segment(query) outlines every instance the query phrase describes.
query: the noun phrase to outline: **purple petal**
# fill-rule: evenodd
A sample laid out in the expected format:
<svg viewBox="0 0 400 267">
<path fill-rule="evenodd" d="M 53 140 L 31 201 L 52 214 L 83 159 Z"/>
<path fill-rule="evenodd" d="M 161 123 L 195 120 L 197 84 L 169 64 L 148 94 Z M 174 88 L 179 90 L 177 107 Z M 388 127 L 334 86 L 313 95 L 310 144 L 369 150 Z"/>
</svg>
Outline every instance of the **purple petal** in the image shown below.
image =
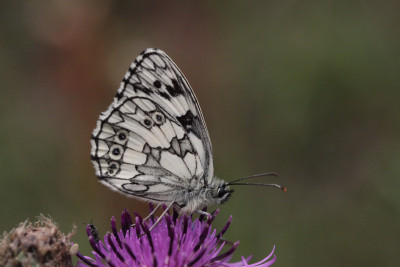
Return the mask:
<svg viewBox="0 0 400 267">
<path fill-rule="evenodd" d="M 123 242 L 124 246 L 126 250 L 133 260 L 136 262 L 136 257 L 133 252 L 129 245 L 124 241 Z"/>
<path fill-rule="evenodd" d="M 112 216 L 111 221 L 111 225 L 112 231 L 117 241 L 120 248 L 122 248 L 122 245 L 120 239 L 118 235 L 118 232 L 116 226 L 116 221 L 114 216 Z"/>
<path fill-rule="evenodd" d="M 184 215 L 183 230 L 183 235 L 185 235 L 187 231 L 188 225 L 188 216 L 186 215 Z"/>
<path fill-rule="evenodd" d="M 96 267 L 97 265 L 91 261 L 93 261 L 93 260 L 85 256 L 84 256 L 78 251 L 76 255 L 78 258 L 86 264 L 92 267 Z"/>
<path fill-rule="evenodd" d="M 140 238 L 141 234 L 140 235 L 141 230 L 140 232 L 141 228 L 141 218 L 140 216 L 136 216 L 135 219 L 135 226 L 136 234 L 137 238 Z"/>
<path fill-rule="evenodd" d="M 132 224 L 133 224 L 132 219 L 130 215 L 128 210 L 127 209 L 123 209 L 123 211 L 121 215 L 121 227 L 123 231 L 124 237 L 126 234 L 126 233 L 130 228 Z"/>
<path fill-rule="evenodd" d="M 231 214 L 228 220 L 228 221 L 224 227 L 217 235 L 217 237 L 218 239 L 222 237 L 222 235 L 226 232 L 230 225 L 232 220 L 232 216 Z"/>
<path fill-rule="evenodd" d="M 188 263 L 188 266 L 190 267 L 194 265 L 196 263 L 203 257 L 207 250 L 207 248 L 202 248 L 197 255 L 192 261 Z"/>
<path fill-rule="evenodd" d="M 209 229 L 209 227 L 205 227 L 202 232 L 201 234 L 198 242 L 194 249 L 195 253 L 198 250 L 203 243 L 208 233 Z"/>
<path fill-rule="evenodd" d="M 154 245 L 151 234 L 149 230 L 149 229 L 146 224 L 141 224 L 142 228 L 145 233 L 147 237 L 153 253 L 154 253 Z"/>
<path fill-rule="evenodd" d="M 235 251 L 239 244 L 239 241 L 235 242 L 233 246 L 226 252 L 212 259 L 211 258 L 211 262 L 219 261 L 224 259 L 232 255 L 234 251 Z"/>
<path fill-rule="evenodd" d="M 110 234 L 108 234 L 107 237 L 108 244 L 110 245 L 112 249 L 115 254 L 121 261 L 121 262 L 125 262 L 125 260 L 117 249 L 112 239 L 112 235 Z M 122 246 L 121 247 L 122 249 Z"/>
<path fill-rule="evenodd" d="M 96 253 L 104 259 L 106 258 L 106 257 L 103 252 L 102 253 L 98 247 L 98 244 L 93 237 L 94 236 L 89 236 L 89 241 L 92 247 Z"/>
</svg>

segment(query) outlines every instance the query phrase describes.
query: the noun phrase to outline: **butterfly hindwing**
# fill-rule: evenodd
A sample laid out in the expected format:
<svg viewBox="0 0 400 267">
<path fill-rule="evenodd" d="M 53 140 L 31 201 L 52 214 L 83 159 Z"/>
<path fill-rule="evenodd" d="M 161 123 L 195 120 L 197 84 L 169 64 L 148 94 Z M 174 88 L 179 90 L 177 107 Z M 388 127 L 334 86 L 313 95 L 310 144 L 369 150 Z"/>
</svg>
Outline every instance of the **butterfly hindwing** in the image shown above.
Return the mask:
<svg viewBox="0 0 400 267">
<path fill-rule="evenodd" d="M 179 121 L 168 113 L 157 103 L 147 97 L 137 96 L 135 97 L 124 97 L 112 104 L 106 112 L 101 115 L 92 137 L 92 159 L 95 166 L 97 175 L 103 183 L 114 189 L 133 196 L 150 200 L 169 202 L 174 200 L 173 193 L 184 191 L 194 179 L 200 180 L 204 175 L 204 170 L 198 153 L 190 138 L 191 133 L 186 131 Z"/>
</svg>

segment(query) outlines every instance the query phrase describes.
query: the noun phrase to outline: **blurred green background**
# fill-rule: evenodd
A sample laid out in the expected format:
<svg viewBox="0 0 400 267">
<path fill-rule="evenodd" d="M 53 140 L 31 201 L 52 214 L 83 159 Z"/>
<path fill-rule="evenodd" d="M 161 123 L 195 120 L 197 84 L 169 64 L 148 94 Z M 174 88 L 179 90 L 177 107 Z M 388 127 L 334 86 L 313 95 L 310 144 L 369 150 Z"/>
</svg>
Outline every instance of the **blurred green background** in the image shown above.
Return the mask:
<svg viewBox="0 0 400 267">
<path fill-rule="evenodd" d="M 19 222 L 43 213 L 51 215 L 65 232 L 69 231 L 74 223 L 79 227 L 74 239 L 86 255 L 90 251 L 83 225 L 92 220 L 102 234 L 109 230 L 109 220 L 112 215 L 119 217 L 123 207 L 146 214 L 147 205 L 113 192 L 97 182 L 89 156 L 89 140 L 98 116 L 110 103 L 128 66 L 141 51 L 148 47 L 156 47 L 168 52 L 188 78 L 201 104 L 213 144 L 216 174 L 227 179 L 268 171 L 278 171 L 280 178 L 267 177 L 264 181 L 281 183 L 289 188 L 287 194 L 267 188 L 239 187 L 230 201 L 222 207 L 215 226 L 221 229 L 230 214 L 235 218 L 227 234 L 228 239 L 242 241 L 235 256 L 254 254 L 253 260 L 262 259 L 276 244 L 277 266 L 396 266 L 400 259 L 400 75 L 400 3 L 395 1 L 102 1 L 1 1 L 0 6 L 1 21 L 0 62 L 0 118 L 1 126 L 0 231 L 8 231 Z"/>
</svg>

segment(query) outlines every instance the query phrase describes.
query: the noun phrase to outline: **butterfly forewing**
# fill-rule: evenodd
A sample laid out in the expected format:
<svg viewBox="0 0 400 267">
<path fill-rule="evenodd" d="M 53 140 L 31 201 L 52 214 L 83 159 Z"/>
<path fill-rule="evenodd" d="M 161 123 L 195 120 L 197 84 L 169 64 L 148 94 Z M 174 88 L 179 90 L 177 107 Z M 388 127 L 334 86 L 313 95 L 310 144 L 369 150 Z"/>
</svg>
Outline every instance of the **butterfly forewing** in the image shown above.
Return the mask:
<svg viewBox="0 0 400 267">
<path fill-rule="evenodd" d="M 96 128 L 93 133 L 91 157 L 96 169 L 96 173 L 102 182 L 114 189 L 136 197 L 163 202 L 174 201 L 174 194 L 187 189 L 190 184 L 197 183 L 206 185 L 212 182 L 213 170 L 211 143 L 199 105 L 189 84 L 181 72 L 169 57 L 162 51 L 155 49 L 146 49 L 132 64 L 122 82 L 113 103 L 100 117 Z"/>
</svg>

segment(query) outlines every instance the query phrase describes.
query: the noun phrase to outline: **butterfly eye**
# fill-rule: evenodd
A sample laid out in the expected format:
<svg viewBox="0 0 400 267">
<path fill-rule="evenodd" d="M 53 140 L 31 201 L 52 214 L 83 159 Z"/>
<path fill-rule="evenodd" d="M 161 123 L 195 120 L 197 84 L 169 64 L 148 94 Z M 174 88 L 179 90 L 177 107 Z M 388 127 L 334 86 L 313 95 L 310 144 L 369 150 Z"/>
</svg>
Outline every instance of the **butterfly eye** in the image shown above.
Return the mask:
<svg viewBox="0 0 400 267">
<path fill-rule="evenodd" d="M 146 128 L 150 129 L 153 125 L 154 124 L 153 120 L 149 117 L 145 117 L 142 121 L 142 123 Z"/>
<path fill-rule="evenodd" d="M 109 164 L 108 173 L 110 176 L 114 176 L 118 171 L 120 166 L 119 163 L 115 162 L 110 162 Z"/>
<path fill-rule="evenodd" d="M 123 147 L 121 145 L 115 144 L 111 146 L 109 155 L 111 159 L 116 160 L 117 160 L 121 159 L 123 152 Z"/>
<path fill-rule="evenodd" d="M 120 130 L 116 133 L 115 140 L 117 142 L 123 144 L 127 141 L 128 137 L 128 132 L 125 130 Z"/>
<path fill-rule="evenodd" d="M 159 112 L 155 112 L 152 116 L 152 118 L 156 124 L 163 124 L 165 122 L 165 118 L 163 114 Z"/>
<path fill-rule="evenodd" d="M 227 191 L 226 192 L 225 187 L 219 187 L 217 193 L 217 197 L 220 198 L 224 196 Z"/>
</svg>

